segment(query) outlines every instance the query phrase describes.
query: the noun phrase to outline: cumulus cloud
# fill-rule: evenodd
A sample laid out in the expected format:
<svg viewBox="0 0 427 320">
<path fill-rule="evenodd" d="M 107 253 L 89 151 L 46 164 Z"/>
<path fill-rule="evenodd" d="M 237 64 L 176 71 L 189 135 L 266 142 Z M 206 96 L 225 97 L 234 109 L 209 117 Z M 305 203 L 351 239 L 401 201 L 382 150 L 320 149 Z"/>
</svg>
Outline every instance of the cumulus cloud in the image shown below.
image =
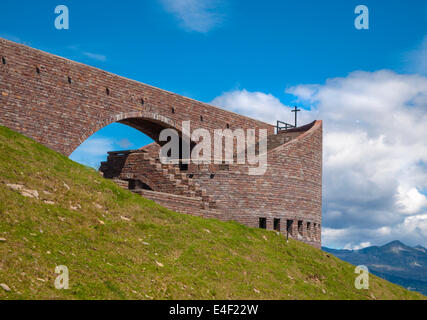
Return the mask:
<svg viewBox="0 0 427 320">
<path fill-rule="evenodd" d="M 223 0 L 160 0 L 166 10 L 177 18 L 180 24 L 185 30 L 203 33 L 208 32 L 220 24 L 224 20 L 223 7 Z"/>
<path fill-rule="evenodd" d="M 345 245 L 343 249 L 352 250 L 357 250 L 362 249 L 368 247 L 372 245 L 370 242 L 361 242 L 361 243 L 357 245 L 353 245 L 349 244 Z"/>
<path fill-rule="evenodd" d="M 397 191 L 397 199 L 396 203 L 398 210 L 403 213 L 408 214 L 414 214 L 420 211 L 420 209 L 427 206 L 427 197 L 419 192 L 415 187 L 409 188 L 405 188 L 400 185 Z"/>
<path fill-rule="evenodd" d="M 367 243 L 377 245 L 381 245 L 396 239 L 408 244 L 413 245 L 422 244 L 420 245 L 426 246 L 427 233 L 427 213 L 420 214 L 414 215 L 405 218 L 399 223 L 374 229 L 370 228 L 364 228 L 356 225 L 341 229 L 335 229 L 327 228 L 323 229 L 323 241 L 330 245 L 351 250 L 356 250 L 368 246 Z M 361 239 L 369 239 L 369 241 L 361 241 Z"/>
<path fill-rule="evenodd" d="M 274 123 L 279 119 L 283 119 L 293 123 L 292 116 L 288 107 L 282 104 L 279 99 L 270 94 L 266 94 L 261 92 L 249 92 L 246 90 L 237 90 L 224 93 L 220 96 L 215 98 L 210 104 L 241 114 L 270 123 Z"/>
<path fill-rule="evenodd" d="M 293 94 L 297 102 L 311 106 L 311 110 L 303 110 L 300 117 L 301 121 L 305 123 L 317 119 L 324 119 L 324 173 L 323 240 L 325 245 L 335 247 L 360 248 L 366 243 L 381 244 L 389 240 L 400 239 L 412 244 L 427 245 L 425 211 L 427 207 L 427 87 L 427 77 L 420 75 L 406 75 L 383 70 L 375 72 L 353 72 L 346 77 L 330 79 L 323 84 L 300 85 L 286 89 L 287 93 Z M 292 124 L 290 107 L 282 104 L 278 99 L 269 94 L 238 90 L 226 93 L 213 100 L 213 104 L 272 123 L 277 119 L 284 119 Z"/>
</svg>

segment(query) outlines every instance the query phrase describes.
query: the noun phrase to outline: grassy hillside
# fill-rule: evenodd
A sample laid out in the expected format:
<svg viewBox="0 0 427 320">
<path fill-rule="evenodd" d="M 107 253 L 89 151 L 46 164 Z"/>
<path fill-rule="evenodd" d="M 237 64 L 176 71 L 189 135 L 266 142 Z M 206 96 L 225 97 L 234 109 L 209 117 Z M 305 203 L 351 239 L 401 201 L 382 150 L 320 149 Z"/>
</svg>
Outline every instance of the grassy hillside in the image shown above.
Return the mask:
<svg viewBox="0 0 427 320">
<path fill-rule="evenodd" d="M 0 127 L 0 239 L 0 284 L 7 284 L 9 292 L 0 287 L 0 299 L 252 299 L 416 299 L 422 296 L 371 275 L 370 290 L 355 290 L 354 285 L 354 267 L 326 253 L 299 242 L 287 240 L 273 232 L 245 227 L 236 223 L 226 223 L 172 212 L 118 187 L 112 182 L 104 179 L 94 170 L 78 164 L 4 127 Z M 70 287 L 67 291 L 54 289 L 55 269 L 56 265 L 66 265 L 70 273 Z"/>
</svg>

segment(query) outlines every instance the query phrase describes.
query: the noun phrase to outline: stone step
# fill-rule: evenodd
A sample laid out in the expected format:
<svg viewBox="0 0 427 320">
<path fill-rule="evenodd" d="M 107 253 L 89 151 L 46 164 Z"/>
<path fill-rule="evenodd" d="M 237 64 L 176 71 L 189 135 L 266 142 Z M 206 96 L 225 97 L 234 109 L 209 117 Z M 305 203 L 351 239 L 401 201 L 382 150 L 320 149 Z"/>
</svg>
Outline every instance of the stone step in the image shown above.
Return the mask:
<svg viewBox="0 0 427 320">
<path fill-rule="evenodd" d="M 216 201 L 212 199 L 212 197 L 207 194 L 206 190 L 202 189 L 198 183 L 196 182 L 185 173 L 181 171 L 178 165 L 161 163 L 159 157 L 153 157 L 148 153 L 142 152 L 134 159 L 128 159 L 127 164 L 128 167 L 141 166 L 149 166 L 150 170 L 156 171 L 164 180 L 173 185 L 173 189 L 177 191 L 174 194 L 191 197 L 199 197 L 204 208 L 216 207 Z M 101 163 L 101 166 L 108 166 L 107 162 Z M 109 155 L 112 157 L 118 157 L 118 155 Z M 124 186 L 123 182 L 120 186 Z"/>
</svg>

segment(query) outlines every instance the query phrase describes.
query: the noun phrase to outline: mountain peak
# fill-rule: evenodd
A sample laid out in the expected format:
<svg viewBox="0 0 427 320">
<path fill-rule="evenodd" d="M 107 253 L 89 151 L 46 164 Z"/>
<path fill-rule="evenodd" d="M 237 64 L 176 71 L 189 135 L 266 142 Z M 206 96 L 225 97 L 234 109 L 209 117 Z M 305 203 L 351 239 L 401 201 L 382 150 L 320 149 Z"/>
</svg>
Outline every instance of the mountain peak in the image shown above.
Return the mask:
<svg viewBox="0 0 427 320">
<path fill-rule="evenodd" d="M 373 246 L 358 250 L 353 251 L 345 250 L 331 250 L 330 252 L 337 257 L 354 265 L 368 265 L 369 271 L 392 282 L 403 286 L 407 288 L 410 287 L 417 291 L 427 294 L 427 267 L 427 249 L 419 245 L 414 247 L 406 245 L 400 241 L 394 240 L 382 246 Z"/>
<path fill-rule="evenodd" d="M 399 240 L 395 240 L 393 241 L 392 241 L 384 245 L 383 246 L 383 247 L 396 246 L 405 246 L 406 248 L 406 245 L 400 241 Z"/>
<path fill-rule="evenodd" d="M 406 245 L 400 241 L 399 240 L 395 240 L 388 243 L 381 247 L 381 249 L 385 249 L 385 250 L 393 252 L 395 254 L 400 254 L 401 251 L 409 251 L 413 250 L 413 248 Z"/>
</svg>

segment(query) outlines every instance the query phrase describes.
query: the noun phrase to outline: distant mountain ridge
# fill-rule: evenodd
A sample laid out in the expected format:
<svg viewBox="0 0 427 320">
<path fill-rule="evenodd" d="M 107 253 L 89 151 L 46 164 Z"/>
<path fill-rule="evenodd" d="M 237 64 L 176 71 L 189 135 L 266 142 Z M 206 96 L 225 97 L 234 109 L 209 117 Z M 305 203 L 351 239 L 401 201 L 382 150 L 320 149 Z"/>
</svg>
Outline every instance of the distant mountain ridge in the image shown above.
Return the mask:
<svg viewBox="0 0 427 320">
<path fill-rule="evenodd" d="M 427 296 L 427 249 L 419 245 L 412 247 L 396 240 L 381 246 L 373 246 L 357 250 L 334 249 L 322 247 L 323 250 L 332 254 L 341 259 L 354 265 L 364 265 L 368 267 L 370 272 L 391 282 L 402 286 L 408 289 L 422 293 Z"/>
</svg>

